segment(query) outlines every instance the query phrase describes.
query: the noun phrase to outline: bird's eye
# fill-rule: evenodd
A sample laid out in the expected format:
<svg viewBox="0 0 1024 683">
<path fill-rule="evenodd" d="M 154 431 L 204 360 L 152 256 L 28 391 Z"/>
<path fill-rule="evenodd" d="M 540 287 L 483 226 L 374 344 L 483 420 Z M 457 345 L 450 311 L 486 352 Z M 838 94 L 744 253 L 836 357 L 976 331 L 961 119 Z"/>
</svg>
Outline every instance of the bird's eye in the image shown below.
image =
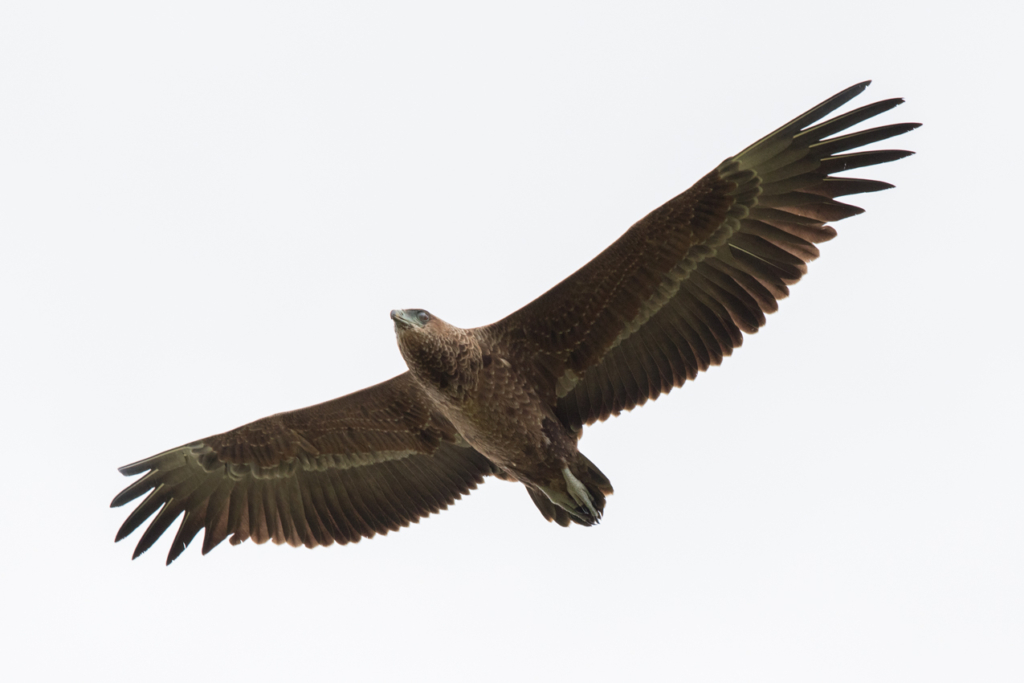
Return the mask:
<svg viewBox="0 0 1024 683">
<path fill-rule="evenodd" d="M 424 324 L 430 320 L 430 314 L 425 311 L 420 311 L 417 313 L 417 317 L 420 322 Z"/>
</svg>

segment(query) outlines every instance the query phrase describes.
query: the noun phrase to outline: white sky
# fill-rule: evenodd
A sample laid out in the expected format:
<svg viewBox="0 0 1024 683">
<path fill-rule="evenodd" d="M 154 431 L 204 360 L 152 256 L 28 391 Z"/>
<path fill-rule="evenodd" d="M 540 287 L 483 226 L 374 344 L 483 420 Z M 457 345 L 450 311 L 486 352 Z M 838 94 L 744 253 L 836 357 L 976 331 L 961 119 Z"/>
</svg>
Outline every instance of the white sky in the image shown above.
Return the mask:
<svg viewBox="0 0 1024 683">
<path fill-rule="evenodd" d="M 913 12 L 894 2 L 650 3 L 519 3 L 505 12 L 484 3 L 153 3 L 10 2 L 0 7 L 0 379 L 3 423 L 1 639 L 5 680 L 58 680 L 93 673 L 107 680 L 382 680 L 1007 681 L 1024 679 L 1024 529 L 1020 272 L 1020 21 L 1003 2 L 946 3 Z M 600 527 L 563 529 L 543 520 L 521 487 L 493 480 L 450 510 L 396 535 L 317 551 L 248 543 L 200 556 L 201 538 L 169 569 L 163 565 L 172 532 L 135 563 L 129 560 L 139 532 L 117 546 L 112 538 L 129 509 L 106 507 L 126 482 L 115 467 L 269 414 L 345 394 L 403 371 L 387 311 L 421 306 L 460 326 L 486 325 L 524 304 L 587 261 L 639 218 L 747 144 L 835 92 L 868 77 L 876 82 L 854 105 L 900 95 L 909 102 L 878 122 L 922 121 L 925 127 L 895 141 L 918 156 L 854 174 L 894 182 L 897 190 L 852 199 L 868 213 L 848 220 L 770 324 L 723 365 L 666 398 L 586 432 L 580 448 L 610 477 L 616 489 Z"/>
</svg>

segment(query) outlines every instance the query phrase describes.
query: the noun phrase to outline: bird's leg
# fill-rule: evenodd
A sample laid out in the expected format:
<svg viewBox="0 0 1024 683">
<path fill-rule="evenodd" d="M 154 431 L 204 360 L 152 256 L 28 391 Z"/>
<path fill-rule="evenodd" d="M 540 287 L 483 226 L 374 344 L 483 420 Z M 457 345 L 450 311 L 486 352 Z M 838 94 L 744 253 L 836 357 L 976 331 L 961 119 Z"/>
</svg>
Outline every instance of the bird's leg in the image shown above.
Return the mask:
<svg viewBox="0 0 1024 683">
<path fill-rule="evenodd" d="M 553 480 L 550 487 L 539 484 L 534 484 L 555 505 L 569 513 L 577 523 L 588 526 L 598 523 L 601 519 L 600 502 L 595 506 L 595 499 L 583 482 L 566 466 L 561 471 L 565 483 L 564 488 Z"/>
<path fill-rule="evenodd" d="M 569 494 L 579 507 L 586 507 L 595 523 L 600 519 L 601 515 L 595 508 L 593 504 L 593 500 L 585 485 L 574 475 L 568 467 L 563 467 L 562 472 L 566 482 L 567 490 Z"/>
</svg>

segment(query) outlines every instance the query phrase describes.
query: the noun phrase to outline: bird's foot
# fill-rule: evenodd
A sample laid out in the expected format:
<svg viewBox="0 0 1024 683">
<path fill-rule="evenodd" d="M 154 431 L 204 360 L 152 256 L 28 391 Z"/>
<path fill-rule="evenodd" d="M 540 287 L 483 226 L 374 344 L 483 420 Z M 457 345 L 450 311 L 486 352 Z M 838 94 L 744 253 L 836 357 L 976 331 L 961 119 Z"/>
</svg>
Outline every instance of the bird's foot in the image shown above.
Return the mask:
<svg viewBox="0 0 1024 683">
<path fill-rule="evenodd" d="M 563 467 L 562 472 L 566 482 L 567 491 L 576 504 L 576 513 L 585 518 L 589 517 L 594 523 L 599 523 L 602 514 L 595 508 L 592 496 L 585 486 L 571 471 L 568 467 Z"/>
</svg>

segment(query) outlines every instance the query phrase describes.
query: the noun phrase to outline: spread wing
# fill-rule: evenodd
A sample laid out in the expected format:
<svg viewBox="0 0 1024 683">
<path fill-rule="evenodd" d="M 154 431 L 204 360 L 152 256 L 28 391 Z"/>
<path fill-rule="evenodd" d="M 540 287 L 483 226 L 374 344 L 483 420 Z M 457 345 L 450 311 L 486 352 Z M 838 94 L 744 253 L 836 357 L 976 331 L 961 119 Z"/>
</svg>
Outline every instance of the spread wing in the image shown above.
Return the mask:
<svg viewBox="0 0 1024 683">
<path fill-rule="evenodd" d="M 898 150 L 847 152 L 912 130 L 920 124 L 894 124 L 839 136 L 841 132 L 902 103 L 901 98 L 878 102 L 813 125 L 863 91 L 869 81 L 844 90 L 725 161 L 686 191 L 646 216 L 588 264 L 531 303 L 490 327 L 491 334 L 525 348 L 561 420 L 573 430 L 632 408 L 671 390 L 727 356 L 742 343 L 742 332 L 755 333 L 806 270 L 806 264 L 819 255 L 816 245 L 837 235 L 826 223 L 861 213 L 862 209 L 837 201 L 835 197 L 891 188 L 890 183 L 832 176 L 838 172 L 896 160 L 912 153 Z"/>
<path fill-rule="evenodd" d="M 230 535 L 233 545 L 248 539 L 308 546 L 342 544 L 393 531 L 443 509 L 480 484 L 494 470 L 488 460 L 465 443 L 446 419 L 434 410 L 407 372 L 383 383 L 325 403 L 268 417 L 228 432 L 197 441 L 121 468 L 126 477 L 148 472 L 117 495 L 110 505 L 115 508 L 149 493 L 120 527 L 115 540 L 123 539 L 156 513 L 137 545 L 133 558 L 146 551 L 183 512 L 183 517 L 166 560 L 169 565 L 204 527 L 203 555 Z"/>
</svg>

